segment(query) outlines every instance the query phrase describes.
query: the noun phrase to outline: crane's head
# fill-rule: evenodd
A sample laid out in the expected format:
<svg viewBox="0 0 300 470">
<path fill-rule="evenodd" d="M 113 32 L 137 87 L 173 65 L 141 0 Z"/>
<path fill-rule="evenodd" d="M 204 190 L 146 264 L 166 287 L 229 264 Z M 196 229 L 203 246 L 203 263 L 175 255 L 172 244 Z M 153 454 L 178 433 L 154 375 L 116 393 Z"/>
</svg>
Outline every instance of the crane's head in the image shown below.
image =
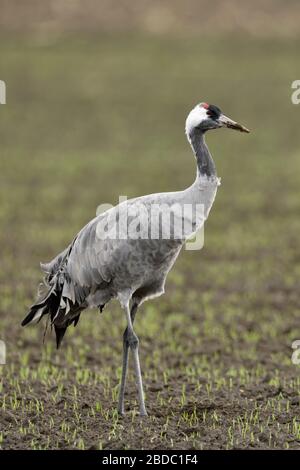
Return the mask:
<svg viewBox="0 0 300 470">
<path fill-rule="evenodd" d="M 190 138 L 194 132 L 198 129 L 200 131 L 205 132 L 209 130 L 218 128 L 225 127 L 237 130 L 241 132 L 250 132 L 247 128 L 225 116 L 222 112 L 217 106 L 203 102 L 196 105 L 189 114 L 186 121 L 186 127 L 185 127 L 188 138 Z"/>
</svg>

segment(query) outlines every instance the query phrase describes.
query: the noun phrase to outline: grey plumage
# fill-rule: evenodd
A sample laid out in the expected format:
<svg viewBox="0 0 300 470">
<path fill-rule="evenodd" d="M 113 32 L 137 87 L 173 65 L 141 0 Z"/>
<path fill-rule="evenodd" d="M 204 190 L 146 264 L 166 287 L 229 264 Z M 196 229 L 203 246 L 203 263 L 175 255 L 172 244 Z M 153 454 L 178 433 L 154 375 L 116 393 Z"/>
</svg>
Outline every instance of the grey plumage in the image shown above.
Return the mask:
<svg viewBox="0 0 300 470">
<path fill-rule="evenodd" d="M 209 123 L 212 128 L 220 127 L 217 120 L 209 117 L 201 106 L 197 105 L 187 118 L 186 129 L 187 137 L 194 151 L 197 162 L 197 176 L 195 182 L 183 191 L 153 194 L 129 200 L 96 217 L 82 229 L 67 248 L 49 263 L 40 265 L 45 274 L 45 291 L 31 308 L 22 325 L 40 321 L 43 316 L 49 315 L 56 332 L 57 347 L 59 347 L 68 326 L 77 324 L 81 313 L 86 307 L 97 307 L 101 310 L 113 298 L 118 298 L 121 305 L 125 310 L 128 324 L 123 337 L 124 352 L 123 359 L 123 369 L 118 409 L 120 413 L 124 413 L 124 395 L 129 348 L 132 350 L 139 394 L 141 414 L 146 414 L 144 402 L 138 352 L 138 339 L 133 329 L 133 324 L 138 306 L 147 299 L 159 296 L 164 292 L 165 280 L 187 238 L 202 226 L 209 213 L 219 184 L 212 158 L 203 138 Z M 124 238 L 107 238 L 99 237 L 99 228 L 109 225 L 111 220 L 120 221 L 124 212 L 130 214 L 123 230 L 128 228 L 135 215 L 143 208 L 142 228 L 146 226 L 148 237 L 153 227 L 151 212 L 155 205 L 162 213 L 175 205 L 179 208 L 178 216 L 175 215 L 170 224 L 171 235 L 167 238 L 162 237 L 164 228 L 159 218 L 158 238 L 143 239 L 142 234 L 138 239 Z M 189 204 L 193 209 L 193 214 L 181 236 L 176 238 L 173 233 L 177 222 L 182 223 L 180 209 Z M 197 218 L 195 209 L 200 203 L 203 208 L 203 217 Z"/>
</svg>

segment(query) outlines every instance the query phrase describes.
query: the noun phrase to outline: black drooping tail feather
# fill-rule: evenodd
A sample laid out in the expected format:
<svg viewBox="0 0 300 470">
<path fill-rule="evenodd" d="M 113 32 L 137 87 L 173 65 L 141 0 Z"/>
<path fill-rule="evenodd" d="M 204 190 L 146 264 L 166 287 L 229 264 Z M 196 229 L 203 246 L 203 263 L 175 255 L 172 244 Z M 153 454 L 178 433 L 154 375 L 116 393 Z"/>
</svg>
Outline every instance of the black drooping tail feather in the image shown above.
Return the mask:
<svg viewBox="0 0 300 470">
<path fill-rule="evenodd" d="M 56 337 L 56 345 L 58 350 L 60 346 L 63 338 L 65 334 L 67 327 L 64 327 L 60 328 L 55 325 L 54 326 Z"/>
<path fill-rule="evenodd" d="M 46 275 L 44 279 L 44 294 L 40 294 L 36 303 L 32 305 L 29 312 L 23 321 L 22 326 L 35 322 L 39 322 L 44 315 L 50 315 L 51 325 L 55 329 L 57 349 L 59 348 L 66 331 L 67 327 L 74 323 L 74 327 L 78 323 L 81 311 L 88 306 L 84 301 L 87 294 L 86 289 L 77 287 L 77 295 L 75 295 L 75 287 L 66 271 L 65 267 L 73 245 L 76 239 L 76 236 L 72 243 L 62 252 L 58 255 L 49 263 L 41 264 L 41 268 Z"/>
<path fill-rule="evenodd" d="M 73 322 L 75 327 L 79 320 L 81 309 L 76 305 L 70 305 L 68 300 L 68 310 L 66 313 L 66 308 L 61 307 L 62 294 L 64 282 L 62 282 L 61 276 L 54 276 L 51 280 L 51 285 L 46 286 L 48 289 L 44 295 L 38 299 L 36 303 L 32 305 L 29 312 L 20 325 L 24 326 L 33 322 L 38 323 L 44 315 L 50 315 L 51 324 L 54 328 L 56 336 L 56 343 L 57 349 L 59 348 L 68 326 Z M 66 306 L 65 298 L 63 304 Z"/>
<path fill-rule="evenodd" d="M 44 297 L 39 299 L 36 303 L 32 305 L 29 312 L 20 325 L 25 326 L 33 321 L 39 322 L 44 314 L 51 313 L 49 314 L 56 313 L 59 306 L 59 300 L 60 300 L 55 291 L 55 285 L 49 289 Z"/>
</svg>

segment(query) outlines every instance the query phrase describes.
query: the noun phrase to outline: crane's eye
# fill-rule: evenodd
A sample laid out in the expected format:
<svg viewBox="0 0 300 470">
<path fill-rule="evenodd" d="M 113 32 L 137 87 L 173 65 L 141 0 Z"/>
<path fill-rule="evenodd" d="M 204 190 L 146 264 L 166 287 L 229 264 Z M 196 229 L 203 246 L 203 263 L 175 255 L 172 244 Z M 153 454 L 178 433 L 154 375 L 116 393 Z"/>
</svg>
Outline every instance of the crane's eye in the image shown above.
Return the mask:
<svg viewBox="0 0 300 470">
<path fill-rule="evenodd" d="M 216 119 L 217 117 L 217 115 L 212 111 L 208 109 L 207 114 L 211 119 Z"/>
<path fill-rule="evenodd" d="M 217 106 L 213 105 L 209 105 L 207 112 L 210 118 L 215 120 L 218 119 L 221 113 L 221 111 Z"/>
</svg>

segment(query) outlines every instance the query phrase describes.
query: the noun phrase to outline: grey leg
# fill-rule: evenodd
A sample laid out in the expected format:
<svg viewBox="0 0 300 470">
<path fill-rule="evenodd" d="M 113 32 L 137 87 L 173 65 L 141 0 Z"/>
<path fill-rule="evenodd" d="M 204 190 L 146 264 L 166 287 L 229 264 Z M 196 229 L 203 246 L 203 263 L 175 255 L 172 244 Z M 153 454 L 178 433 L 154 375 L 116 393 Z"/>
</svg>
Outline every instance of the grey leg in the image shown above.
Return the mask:
<svg viewBox="0 0 300 470">
<path fill-rule="evenodd" d="M 138 350 L 139 340 L 133 329 L 133 324 L 134 318 L 137 310 L 137 306 L 135 303 L 132 307 L 131 312 L 128 304 L 126 307 L 127 327 L 124 333 L 123 338 L 123 366 L 121 383 L 118 409 L 119 413 L 124 413 L 124 397 L 126 378 L 128 362 L 128 357 L 129 347 L 133 353 L 134 366 L 139 397 L 140 413 L 141 416 L 146 416 L 147 414 L 144 401 L 143 387 L 140 366 Z"/>
<path fill-rule="evenodd" d="M 118 413 L 122 415 L 124 414 L 124 399 L 126 380 L 128 364 L 128 359 L 129 345 L 127 339 L 127 328 L 126 328 L 123 335 L 123 351 L 122 372 L 121 381 L 119 393 L 118 409 Z"/>
<path fill-rule="evenodd" d="M 128 327 L 126 327 L 123 336 L 123 355 L 122 372 L 120 388 L 119 395 L 118 407 L 118 411 L 120 414 L 124 414 L 124 400 L 126 381 L 127 372 L 128 366 L 129 344 L 129 340 Z M 133 304 L 130 313 L 130 315 L 132 326 L 134 321 L 138 306 L 137 304 Z"/>
<path fill-rule="evenodd" d="M 136 333 L 132 332 L 133 334 L 132 336 L 129 340 L 130 347 L 133 355 L 135 372 L 137 383 L 138 393 L 139 397 L 140 413 L 141 416 L 146 416 L 147 412 L 145 406 L 144 399 L 143 386 L 140 365 L 138 349 L 139 343 L 138 337 L 134 334 Z"/>
</svg>

